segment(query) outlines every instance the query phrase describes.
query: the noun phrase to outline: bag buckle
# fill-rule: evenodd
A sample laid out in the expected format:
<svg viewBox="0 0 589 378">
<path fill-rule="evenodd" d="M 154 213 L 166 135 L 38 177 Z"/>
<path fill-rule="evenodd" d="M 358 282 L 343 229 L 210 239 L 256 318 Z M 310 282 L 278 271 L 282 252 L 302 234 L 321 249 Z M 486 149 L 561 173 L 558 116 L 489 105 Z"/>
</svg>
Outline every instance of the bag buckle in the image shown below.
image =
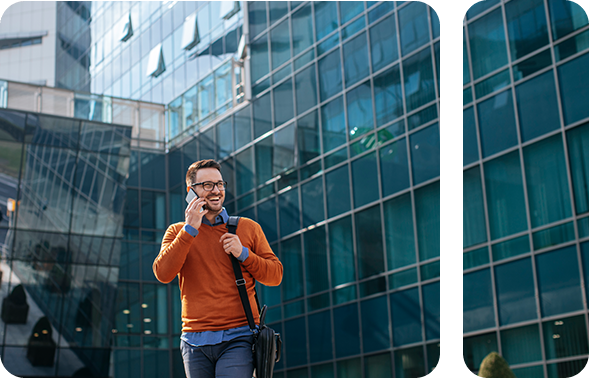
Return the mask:
<svg viewBox="0 0 589 378">
<path fill-rule="evenodd" d="M 238 286 L 242 286 L 246 284 L 246 280 L 243 278 L 239 279 L 236 280 L 236 285 Z"/>
</svg>

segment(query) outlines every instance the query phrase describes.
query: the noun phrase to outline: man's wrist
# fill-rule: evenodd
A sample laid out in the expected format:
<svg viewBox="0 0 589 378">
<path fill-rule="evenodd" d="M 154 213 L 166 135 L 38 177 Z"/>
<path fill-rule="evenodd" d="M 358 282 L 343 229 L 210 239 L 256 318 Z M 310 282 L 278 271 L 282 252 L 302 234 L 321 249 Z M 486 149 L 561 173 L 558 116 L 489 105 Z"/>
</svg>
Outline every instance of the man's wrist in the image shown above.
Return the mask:
<svg viewBox="0 0 589 378">
<path fill-rule="evenodd" d="M 237 260 L 240 262 L 244 262 L 249 256 L 249 252 L 248 248 L 244 247 L 242 247 L 242 252 L 238 258 L 237 256 Z"/>
<path fill-rule="evenodd" d="M 195 237 L 198 235 L 198 230 L 190 225 L 189 224 L 185 224 L 183 228 L 184 230 L 192 236 Z"/>
</svg>

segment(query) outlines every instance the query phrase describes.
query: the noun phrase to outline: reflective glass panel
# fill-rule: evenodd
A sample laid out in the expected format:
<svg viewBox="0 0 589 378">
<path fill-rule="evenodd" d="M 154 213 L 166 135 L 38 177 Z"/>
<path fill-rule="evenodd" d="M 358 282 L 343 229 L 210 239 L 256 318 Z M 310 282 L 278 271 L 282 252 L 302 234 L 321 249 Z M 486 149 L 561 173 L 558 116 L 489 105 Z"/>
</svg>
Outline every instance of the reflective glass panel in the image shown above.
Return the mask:
<svg viewBox="0 0 589 378">
<path fill-rule="evenodd" d="M 342 96 L 337 98 L 321 108 L 322 126 L 323 148 L 324 152 L 329 151 L 345 143 L 346 141 L 346 127 L 344 115 L 343 100 Z"/>
<path fill-rule="evenodd" d="M 439 256 L 440 234 L 440 191 L 439 193 L 440 182 L 438 181 L 415 190 L 415 201 L 417 232 L 419 251 L 419 255 L 420 261 Z"/>
<path fill-rule="evenodd" d="M 319 135 L 319 130 L 318 113 L 316 110 L 297 120 L 297 126 L 298 156 L 299 162 L 299 166 L 318 156 L 320 152 Z"/>
<path fill-rule="evenodd" d="M 266 33 L 265 35 L 250 44 L 251 58 L 251 77 L 252 83 L 254 83 L 269 72 L 268 51 L 268 37 Z M 265 14 L 265 8 L 264 11 Z"/>
<path fill-rule="evenodd" d="M 355 214 L 356 242 L 358 260 L 358 271 L 360 279 L 384 272 L 384 256 L 383 252 L 381 224 L 380 209 L 378 205 L 362 211 Z"/>
<path fill-rule="evenodd" d="M 263 202 L 258 205 L 258 216 L 257 220 L 263 230 L 266 237 L 269 242 L 274 242 L 277 238 L 276 198 L 272 198 Z"/>
<path fill-rule="evenodd" d="M 354 198 L 354 207 L 357 208 L 378 199 L 379 195 L 377 167 L 375 153 L 371 153 L 356 160 L 351 163 L 352 173 L 352 178 Z"/>
<path fill-rule="evenodd" d="M 280 226 L 281 238 L 300 229 L 299 210 L 299 206 L 298 189 L 296 188 L 283 193 L 279 197 Z"/>
<path fill-rule="evenodd" d="M 269 7 L 270 20 L 270 24 L 274 24 L 273 23 L 281 18 L 288 13 L 288 2 L 286 1 L 274 1 L 268 3 Z"/>
<path fill-rule="evenodd" d="M 495 5 L 499 3 L 499 0 L 486 0 L 475 3 L 471 6 L 467 13 L 468 20 L 469 19 L 471 19 L 488 9 Z"/>
<path fill-rule="evenodd" d="M 301 329 L 305 328 L 305 317 L 301 317 L 296 319 L 284 322 L 284 336 L 285 340 L 289 340 L 289 348 L 285 350 L 285 364 L 288 366 L 295 366 L 302 365 L 307 363 L 307 341 L 306 332 L 301 332 Z"/>
<path fill-rule="evenodd" d="M 346 97 L 347 103 L 348 126 L 350 131 L 350 139 L 354 139 L 374 129 L 373 111 L 371 89 L 370 82 L 366 82 L 348 92 Z"/>
<path fill-rule="evenodd" d="M 306 289 L 308 295 L 325 290 L 329 288 L 328 278 L 327 249 L 326 234 L 325 227 L 321 226 L 313 229 L 304 234 L 305 259 L 307 284 Z"/>
<path fill-rule="evenodd" d="M 315 19 L 316 37 L 318 41 L 329 34 L 338 27 L 338 19 L 337 4 L 334 2 L 324 1 L 326 2 L 322 2 L 314 3 L 315 11 Z"/>
<path fill-rule="evenodd" d="M 403 138 L 383 147 L 379 150 L 380 160 L 380 169 L 381 175 L 383 196 L 387 196 L 409 187 L 409 178 L 408 161 L 406 139 Z"/>
<path fill-rule="evenodd" d="M 501 9 L 497 9 L 468 25 L 470 50 L 473 69 L 473 77 L 475 80 L 507 64 L 507 53 L 504 28 L 502 17 Z"/>
<path fill-rule="evenodd" d="M 395 378 L 402 378 L 421 377 L 426 375 L 423 351 L 423 347 L 419 346 L 405 349 L 394 350 L 395 366 Z"/>
<path fill-rule="evenodd" d="M 554 82 L 554 75 L 551 70 L 516 87 L 516 94 L 519 120 L 522 142 L 530 140 L 560 127 L 560 123 L 557 99 L 556 88 Z"/>
<path fill-rule="evenodd" d="M 393 346 L 400 346 L 416 342 L 422 341 L 421 320 L 418 287 L 394 293 L 390 295 L 392 321 L 393 341 Z"/>
<path fill-rule="evenodd" d="M 319 60 L 318 73 L 319 71 L 320 96 L 320 100 L 324 101 L 339 92 L 342 88 L 341 65 L 340 52 L 338 48 L 336 50 Z"/>
<path fill-rule="evenodd" d="M 253 148 L 251 147 L 236 155 L 236 195 L 238 196 L 247 192 L 254 187 L 253 162 Z"/>
<path fill-rule="evenodd" d="M 479 159 L 478 148 L 475 119 L 474 114 L 474 107 L 469 107 L 463 111 L 463 165 L 467 165 Z"/>
<path fill-rule="evenodd" d="M 589 71 L 585 68 L 589 66 L 589 54 L 585 54 L 558 67 L 558 78 L 565 125 L 567 125 L 585 118 L 589 116 L 589 108 L 584 100 L 589 96 Z"/>
<path fill-rule="evenodd" d="M 295 76 L 296 96 L 296 100 L 297 114 L 300 114 L 317 104 L 316 84 L 317 84 L 315 72 L 315 65 L 311 65 L 311 66 L 300 72 Z"/>
<path fill-rule="evenodd" d="M 378 297 L 361 302 L 360 306 L 362 315 L 362 339 L 364 352 L 367 353 L 389 348 L 390 347 L 388 327 L 383 327 L 383 324 L 389 324 L 387 304 L 387 299 L 386 294 Z"/>
<path fill-rule="evenodd" d="M 425 327 L 427 340 L 436 339 L 440 339 L 440 281 L 422 286 L 422 290 L 424 306 Z"/>
<path fill-rule="evenodd" d="M 526 320 L 533 319 L 537 317 L 533 276 L 531 262 L 529 258 L 525 258 L 517 261 L 495 266 L 495 281 L 497 293 L 499 320 L 501 325 L 511 324 Z"/>
<path fill-rule="evenodd" d="M 481 176 L 479 165 L 463 172 L 463 248 L 465 248 L 487 241 L 485 216 L 484 209 L 484 200 L 482 191 Z"/>
<path fill-rule="evenodd" d="M 369 32 L 370 36 L 372 67 L 373 72 L 377 71 L 398 59 L 399 55 L 398 51 L 396 27 L 394 14 L 393 14 L 371 28 Z"/>
<path fill-rule="evenodd" d="M 569 158 L 569 162 L 571 167 L 571 171 L 575 203 L 576 214 L 582 214 L 589 211 L 589 123 L 567 131 L 567 138 Z"/>
<path fill-rule="evenodd" d="M 403 61 L 404 83 L 406 107 L 407 113 L 422 106 L 435 99 L 435 89 L 433 72 L 431 55 L 431 51 L 428 47 L 418 53 Z M 425 4 L 421 3 L 425 8 Z"/>
<path fill-rule="evenodd" d="M 389 377 L 393 377 L 391 359 L 390 352 L 381 354 L 365 357 L 365 377 L 368 378 Z"/>
<path fill-rule="evenodd" d="M 559 318 L 543 322 L 542 326 L 543 330 L 545 351 L 547 360 L 553 359 L 587 354 L 589 350 L 586 325 L 584 315 L 565 318 Z"/>
<path fill-rule="evenodd" d="M 413 183 L 415 185 L 433 178 L 440 175 L 440 146 L 439 125 L 436 123 L 428 127 L 410 135 L 410 145 L 412 169 Z"/>
<path fill-rule="evenodd" d="M 559 39 L 572 32 L 588 24 L 588 16 L 581 7 L 572 1 L 560 0 L 549 0 L 548 3 L 551 23 L 552 27 L 553 39 L 555 40 Z"/>
<path fill-rule="evenodd" d="M 271 107 L 271 100 L 270 93 L 265 94 L 265 95 L 253 102 L 253 110 L 254 132 L 254 140 L 272 129 L 272 112 L 268 111 Z M 292 102 L 292 95 L 289 100 Z"/>
<path fill-rule="evenodd" d="M 252 140 L 251 121 L 250 116 L 251 118 L 250 106 L 248 106 L 243 109 L 235 113 L 234 123 L 235 131 L 234 133 L 235 137 L 235 148 L 236 150 L 242 147 L 248 143 Z"/>
<path fill-rule="evenodd" d="M 309 327 L 309 343 L 310 361 L 311 363 L 328 360 L 333 358 L 332 347 L 332 336 L 331 327 L 330 310 L 325 311 L 309 315 L 308 321 Z"/>
<path fill-rule="evenodd" d="M 291 119 L 294 115 L 293 102 L 293 89 L 292 80 L 289 79 L 280 85 L 274 88 L 273 92 L 274 98 L 274 119 L 276 127 Z M 265 112 L 269 113 L 270 107 L 264 109 Z M 254 104 L 254 117 L 256 114 L 256 107 Z"/>
<path fill-rule="evenodd" d="M 335 340 L 336 358 L 344 357 L 360 353 L 360 345 L 359 324 L 357 303 L 354 303 L 333 309 L 334 328 Z"/>
<path fill-rule="evenodd" d="M 350 264 L 354 257 L 352 234 L 352 224 L 350 215 L 329 224 L 329 242 L 332 280 L 332 287 L 345 283 L 351 282 L 355 280 L 355 271 L 354 264 Z"/>
<path fill-rule="evenodd" d="M 429 23 L 426 4 L 421 2 L 415 1 L 399 10 L 399 26 L 401 37 L 401 50 L 403 57 L 429 41 Z"/>
<path fill-rule="evenodd" d="M 313 25 L 311 15 L 311 5 L 309 4 L 304 7 L 293 14 L 291 20 L 292 20 L 293 48 L 294 57 L 303 51 L 313 43 Z"/>
<path fill-rule="evenodd" d="M 271 134 L 255 144 L 255 151 L 256 185 L 260 185 L 263 184 L 272 177 L 272 171 L 273 157 L 274 151 Z"/>
<path fill-rule="evenodd" d="M 401 81 L 400 77 L 399 66 L 396 65 L 374 78 L 374 99 L 376 111 L 376 117 L 377 127 L 385 124 L 399 117 L 403 114 L 403 99 Z"/>
<path fill-rule="evenodd" d="M 463 345 L 464 360 L 469 370 L 474 371 L 478 370 L 482 361 L 490 352 L 497 351 L 498 349 L 497 337 L 495 332 L 487 334 L 464 338 Z"/>
<path fill-rule="evenodd" d="M 303 221 L 303 227 L 307 227 L 323 220 L 324 218 L 323 183 L 322 177 L 319 177 L 306 183 L 301 186 L 302 193 Z"/>
<path fill-rule="evenodd" d="M 361 1 L 351 1 L 347 2 L 339 2 L 340 8 L 340 14 L 341 24 L 345 24 L 352 19 L 357 15 L 364 10 L 364 3 Z"/>
<path fill-rule="evenodd" d="M 250 32 L 252 37 L 256 36 L 262 31 L 267 28 L 266 2 L 253 2 L 250 4 L 248 4 L 248 17 Z"/>
<path fill-rule="evenodd" d="M 532 325 L 511 329 L 501 331 L 501 336 L 502 352 L 503 356 L 510 365 L 525 363 L 542 360 L 542 355 L 539 331 L 539 328 L 537 324 L 532 324 Z"/>
<path fill-rule="evenodd" d="M 350 203 L 348 199 L 350 198 L 350 186 L 348 170 L 348 166 L 345 165 L 330 172 L 325 175 L 326 185 L 326 192 L 328 217 L 332 217 L 339 214 L 350 210 Z"/>
<path fill-rule="evenodd" d="M 345 81 L 346 87 L 348 87 L 365 77 L 369 74 L 368 50 L 365 32 L 361 34 L 343 45 L 344 67 Z"/>
<path fill-rule="evenodd" d="M 387 265 L 389 270 L 395 269 L 412 264 L 416 262 L 413 221 L 412 214 L 411 195 L 408 193 L 392 199 L 384 203 L 385 234 L 387 250 Z"/>
<path fill-rule="evenodd" d="M 301 285 L 303 278 L 302 253 L 301 248 L 300 237 L 298 235 L 280 243 L 281 251 L 281 260 L 283 264 L 289 267 L 289 269 L 285 270 L 281 287 L 283 295 L 282 300 L 286 301 L 303 296 L 303 285 Z"/>
<path fill-rule="evenodd" d="M 490 272 L 489 269 L 485 269 L 464 275 L 463 280 L 463 332 L 469 332 L 495 326 L 494 313 L 493 297 Z M 467 351 L 465 347 L 465 357 Z M 482 357 L 486 356 L 487 352 Z"/>
<path fill-rule="evenodd" d="M 510 2 L 505 5 L 505 10 L 508 30 L 511 55 L 511 60 L 516 60 L 541 47 L 548 44 L 548 33 L 544 2 L 541 0 L 525 0 L 523 1 Z"/>
<path fill-rule="evenodd" d="M 290 59 L 290 42 L 289 44 L 290 39 L 289 24 L 287 19 L 280 24 L 274 28 L 270 32 L 270 40 L 272 55 L 271 54 L 272 64 L 272 69 L 275 69 Z"/>
<path fill-rule="evenodd" d="M 517 136 L 513 103 L 512 90 L 506 90 L 478 104 L 478 118 L 482 152 L 484 158 L 517 144 Z"/>
</svg>

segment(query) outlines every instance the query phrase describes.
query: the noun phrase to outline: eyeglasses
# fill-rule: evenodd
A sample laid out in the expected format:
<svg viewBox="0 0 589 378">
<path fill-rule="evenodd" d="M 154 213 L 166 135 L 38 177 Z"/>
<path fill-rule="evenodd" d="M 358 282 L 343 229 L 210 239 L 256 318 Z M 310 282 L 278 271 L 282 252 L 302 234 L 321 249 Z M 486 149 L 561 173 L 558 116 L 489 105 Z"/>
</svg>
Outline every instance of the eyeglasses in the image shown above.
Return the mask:
<svg viewBox="0 0 589 378">
<path fill-rule="evenodd" d="M 192 184 L 191 186 L 194 187 L 199 185 L 203 185 L 202 186 L 205 191 L 212 191 L 215 186 L 221 191 L 224 191 L 227 185 L 227 181 L 220 181 L 216 182 L 206 181 L 205 182 L 201 182 Z"/>
</svg>

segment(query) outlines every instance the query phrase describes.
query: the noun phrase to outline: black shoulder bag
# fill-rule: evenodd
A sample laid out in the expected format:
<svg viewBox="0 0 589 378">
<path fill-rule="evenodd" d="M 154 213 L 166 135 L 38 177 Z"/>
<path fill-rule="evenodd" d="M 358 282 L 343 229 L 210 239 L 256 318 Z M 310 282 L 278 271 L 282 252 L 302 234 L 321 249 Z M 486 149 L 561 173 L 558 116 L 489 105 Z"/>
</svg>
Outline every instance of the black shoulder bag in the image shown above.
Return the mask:
<svg viewBox="0 0 589 378">
<path fill-rule="evenodd" d="M 255 378 L 269 378 L 273 376 L 274 364 L 280 360 L 281 348 L 282 341 L 280 336 L 281 335 L 265 325 L 266 305 L 260 310 L 260 319 L 259 332 L 256 328 L 250 303 L 248 297 L 246 287 L 246 282 L 242 274 L 241 267 L 238 260 L 231 254 L 230 254 L 239 294 L 250 329 L 254 335 L 254 343 L 252 347 L 253 352 L 254 366 L 256 370 Z M 229 233 L 235 234 L 239 220 L 238 216 L 230 216 L 227 224 L 227 228 Z M 256 301 L 258 301 L 257 294 L 256 295 Z"/>
</svg>

